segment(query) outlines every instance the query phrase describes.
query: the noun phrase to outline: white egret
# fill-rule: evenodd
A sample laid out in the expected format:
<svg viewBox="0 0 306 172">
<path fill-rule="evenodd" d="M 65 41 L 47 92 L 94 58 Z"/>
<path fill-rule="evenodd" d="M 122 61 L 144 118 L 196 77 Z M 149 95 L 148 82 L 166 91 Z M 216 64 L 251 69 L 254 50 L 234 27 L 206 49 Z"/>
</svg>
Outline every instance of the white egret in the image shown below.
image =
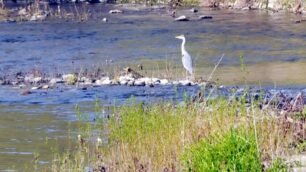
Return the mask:
<svg viewBox="0 0 306 172">
<path fill-rule="evenodd" d="M 181 36 L 176 36 L 177 39 L 181 39 L 182 41 L 181 47 L 182 59 L 182 63 L 184 67 L 186 70 L 186 77 L 187 75 L 187 70 L 190 74 L 191 76 L 193 73 L 192 65 L 192 61 L 191 57 L 187 51 L 186 52 L 185 46 L 186 40 L 184 35 L 179 35 Z"/>
</svg>

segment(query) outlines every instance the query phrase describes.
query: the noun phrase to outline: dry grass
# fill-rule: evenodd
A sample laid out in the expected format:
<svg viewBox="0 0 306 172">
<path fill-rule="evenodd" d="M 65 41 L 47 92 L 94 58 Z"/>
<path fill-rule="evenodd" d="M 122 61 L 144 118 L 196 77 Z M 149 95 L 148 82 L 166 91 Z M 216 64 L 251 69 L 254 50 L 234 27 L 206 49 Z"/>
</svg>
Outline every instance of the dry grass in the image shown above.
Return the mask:
<svg viewBox="0 0 306 172">
<path fill-rule="evenodd" d="M 254 101 L 250 104 L 242 103 L 242 99 L 238 101 L 234 101 L 230 103 L 227 99 L 221 98 L 212 101 L 206 102 L 206 106 L 196 103 L 190 103 L 180 106 L 175 106 L 171 103 L 150 105 L 137 104 L 129 103 L 129 105 L 113 109 L 109 119 L 102 119 L 96 127 L 96 129 L 88 126 L 84 128 L 87 134 L 83 134 L 85 139 L 79 142 L 79 147 L 76 151 L 64 156 L 66 158 L 64 163 L 55 164 L 56 169 L 62 170 L 73 169 L 77 169 L 81 171 L 86 167 L 91 167 L 98 171 L 186 171 L 187 167 L 185 163 L 187 157 L 191 156 L 188 150 L 194 145 L 201 141 L 210 140 L 216 135 L 222 136 L 227 134 L 230 130 L 234 129 L 248 133 L 247 136 L 256 140 L 256 149 L 260 155 L 260 159 L 265 169 L 269 168 L 274 160 L 286 157 L 297 152 L 299 145 L 304 144 L 306 133 L 305 122 L 299 118 L 294 118 L 296 115 L 292 112 L 280 112 L 267 108 L 264 110 L 257 108 L 258 102 Z M 100 131 L 100 137 L 105 138 L 105 142 L 88 142 L 93 132 Z M 62 161 L 63 156 L 58 156 L 58 162 Z M 302 130 L 303 134 L 297 135 Z M 302 128 L 298 127 L 302 124 Z"/>
</svg>

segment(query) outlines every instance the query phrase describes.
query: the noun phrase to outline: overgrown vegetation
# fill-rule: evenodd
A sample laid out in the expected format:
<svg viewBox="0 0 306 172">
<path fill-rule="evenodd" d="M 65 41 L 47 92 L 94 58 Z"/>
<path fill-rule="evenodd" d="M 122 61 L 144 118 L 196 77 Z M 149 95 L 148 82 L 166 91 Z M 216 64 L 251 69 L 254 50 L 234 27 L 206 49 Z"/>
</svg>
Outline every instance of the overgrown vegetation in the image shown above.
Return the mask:
<svg viewBox="0 0 306 172">
<path fill-rule="evenodd" d="M 220 97 L 213 100 L 201 102 L 192 102 L 186 99 L 185 104 L 165 103 L 145 105 L 141 103 L 128 102 L 125 106 L 118 107 L 114 106 L 107 116 L 99 102 L 95 107 L 95 123 L 90 122 L 84 123 L 88 118 L 87 114 L 78 113 L 80 120 L 80 136 L 78 140 L 78 146 L 72 151 L 61 154 L 56 154 L 52 167 L 53 171 L 64 171 L 70 169 L 77 171 L 82 171 L 86 168 L 94 169 L 94 171 L 265 171 L 286 171 L 289 167 L 282 159 L 299 152 L 298 145 L 302 144 L 301 140 L 305 140 L 304 136 L 296 137 L 297 131 L 293 123 L 288 123 L 288 116 L 296 115 L 293 113 L 276 111 L 271 108 L 259 108 L 260 100 L 253 99 L 251 104 L 247 103 L 243 98 L 230 101 L 225 98 Z"/>
<path fill-rule="evenodd" d="M 186 154 L 190 154 L 185 159 L 186 163 L 188 167 L 189 171 L 255 171 L 262 171 L 262 167 L 254 135 L 253 135 L 251 131 L 251 135 L 247 135 L 244 128 L 239 128 L 235 129 L 231 129 L 229 132 L 222 136 L 217 134 L 201 141 L 192 147 Z"/>
</svg>

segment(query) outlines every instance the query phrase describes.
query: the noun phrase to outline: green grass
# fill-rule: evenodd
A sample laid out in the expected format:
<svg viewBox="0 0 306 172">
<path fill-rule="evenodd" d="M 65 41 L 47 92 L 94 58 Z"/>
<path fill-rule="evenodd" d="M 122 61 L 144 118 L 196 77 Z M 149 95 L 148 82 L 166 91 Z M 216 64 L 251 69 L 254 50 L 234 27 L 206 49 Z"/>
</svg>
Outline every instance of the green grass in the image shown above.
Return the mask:
<svg viewBox="0 0 306 172">
<path fill-rule="evenodd" d="M 53 171 L 65 171 L 70 168 L 76 171 L 83 171 L 87 166 L 98 170 L 105 169 L 109 171 L 164 171 L 168 170 L 181 171 L 262 171 L 263 169 L 272 171 L 286 169 L 287 165 L 277 160 L 278 156 L 282 158 L 296 152 L 298 148 L 290 146 L 296 142 L 294 127 L 290 127 L 285 123 L 283 118 L 275 117 L 275 111 L 271 109 L 265 110 L 258 109 L 258 103 L 254 99 L 251 105 L 244 104 L 242 100 L 229 102 L 226 98 L 219 97 L 213 100 L 202 103 L 186 101 L 184 105 L 178 105 L 171 102 L 150 104 L 146 105 L 141 103 L 129 102 L 125 105 L 108 108 L 109 117 L 101 117 L 103 108 L 98 101 L 95 106 L 96 123 L 86 122 L 86 113 L 77 113 L 80 119 L 80 134 L 83 140 L 78 140 L 78 146 L 68 152 L 56 154 L 52 167 Z M 103 138 L 103 142 L 96 142 L 96 136 Z"/>
<path fill-rule="evenodd" d="M 217 134 L 206 139 L 201 140 L 200 142 L 192 146 L 190 150 L 187 150 L 186 154 L 190 154 L 184 159 L 190 171 L 216 171 L 214 172 L 223 171 L 262 171 L 262 167 L 260 158 L 259 153 L 257 149 L 255 137 L 251 134 L 243 131 L 245 129 L 233 129 L 224 135 L 219 135 Z"/>
</svg>

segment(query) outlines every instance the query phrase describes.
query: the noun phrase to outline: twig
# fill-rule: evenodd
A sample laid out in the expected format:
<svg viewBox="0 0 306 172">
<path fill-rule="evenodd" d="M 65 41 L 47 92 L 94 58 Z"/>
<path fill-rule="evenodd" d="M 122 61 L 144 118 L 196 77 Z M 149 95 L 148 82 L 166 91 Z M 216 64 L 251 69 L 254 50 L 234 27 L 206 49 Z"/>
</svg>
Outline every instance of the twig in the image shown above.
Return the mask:
<svg viewBox="0 0 306 172">
<path fill-rule="evenodd" d="M 207 80 L 207 83 L 209 82 L 217 68 L 222 60 L 224 56 L 224 54 L 222 54 L 222 55 L 218 61 L 214 68 L 210 74 Z M 208 100 L 215 89 L 216 87 L 216 84 L 210 92 L 207 98 Z M 205 92 L 204 94 L 207 84 L 206 84 L 205 84 L 203 89 L 204 93 L 203 91 L 203 96 L 205 96 Z M 206 100 L 204 104 L 205 106 L 206 104 Z"/>
<path fill-rule="evenodd" d="M 222 55 L 217 63 L 209 76 L 207 80 L 209 82 L 217 68 L 222 60 L 224 56 L 224 54 L 222 54 Z"/>
</svg>

